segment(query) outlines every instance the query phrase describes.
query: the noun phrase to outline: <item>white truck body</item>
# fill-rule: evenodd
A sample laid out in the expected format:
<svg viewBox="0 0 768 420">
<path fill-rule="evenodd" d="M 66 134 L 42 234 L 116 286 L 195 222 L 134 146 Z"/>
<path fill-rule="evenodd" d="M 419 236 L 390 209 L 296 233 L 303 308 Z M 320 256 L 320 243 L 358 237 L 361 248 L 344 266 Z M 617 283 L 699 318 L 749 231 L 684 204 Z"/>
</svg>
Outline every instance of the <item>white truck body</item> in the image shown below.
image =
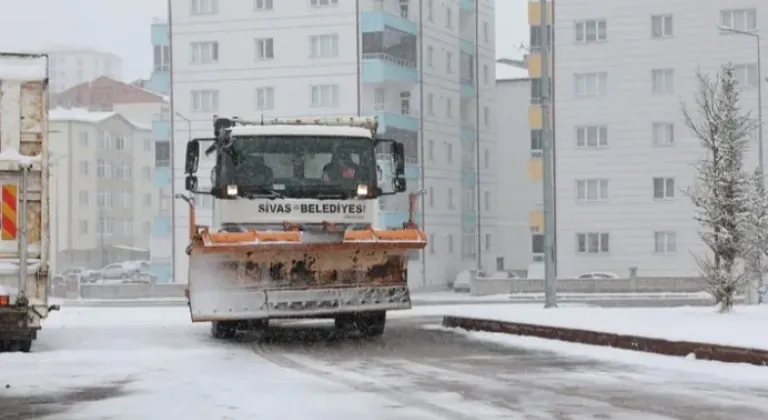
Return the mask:
<svg viewBox="0 0 768 420">
<path fill-rule="evenodd" d="M 0 306 L 0 341 L 32 339 L 51 309 L 48 301 L 49 245 L 50 241 L 49 222 L 48 105 L 47 56 L 34 54 L 0 53 L 0 206 L 0 300 L 5 296 L 6 304 Z M 14 321 L 17 316 L 23 323 Z"/>
</svg>

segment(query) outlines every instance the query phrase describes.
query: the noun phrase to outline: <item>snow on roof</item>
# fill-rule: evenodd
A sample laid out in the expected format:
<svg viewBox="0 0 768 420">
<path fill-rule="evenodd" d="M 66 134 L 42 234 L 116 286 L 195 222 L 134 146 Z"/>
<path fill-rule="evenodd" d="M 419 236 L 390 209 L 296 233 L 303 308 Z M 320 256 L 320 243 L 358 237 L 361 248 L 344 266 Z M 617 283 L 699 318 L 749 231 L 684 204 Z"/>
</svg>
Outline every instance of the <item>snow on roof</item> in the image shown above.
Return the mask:
<svg viewBox="0 0 768 420">
<path fill-rule="evenodd" d="M 0 79 L 28 81 L 37 80 L 43 80 L 47 78 L 47 59 L 42 56 L 37 56 L 27 57 L 16 55 L 0 55 Z"/>
<path fill-rule="evenodd" d="M 9 148 L 0 151 L 0 161 L 11 161 L 16 162 L 20 164 L 25 164 L 29 165 L 36 162 L 41 162 L 41 155 L 33 156 L 27 156 L 20 154 L 17 150 Z"/>
<path fill-rule="evenodd" d="M 124 117 L 120 113 L 112 111 L 107 112 L 103 111 L 93 111 L 83 108 L 56 108 L 49 111 L 49 121 L 54 122 L 80 122 L 92 124 L 102 122 L 110 118 L 117 116 L 121 118 L 138 130 L 150 131 L 152 126 L 136 122 Z"/>
<path fill-rule="evenodd" d="M 526 79 L 530 77 L 527 69 L 514 66 L 504 63 L 496 63 L 496 80 L 505 80 Z"/>
</svg>

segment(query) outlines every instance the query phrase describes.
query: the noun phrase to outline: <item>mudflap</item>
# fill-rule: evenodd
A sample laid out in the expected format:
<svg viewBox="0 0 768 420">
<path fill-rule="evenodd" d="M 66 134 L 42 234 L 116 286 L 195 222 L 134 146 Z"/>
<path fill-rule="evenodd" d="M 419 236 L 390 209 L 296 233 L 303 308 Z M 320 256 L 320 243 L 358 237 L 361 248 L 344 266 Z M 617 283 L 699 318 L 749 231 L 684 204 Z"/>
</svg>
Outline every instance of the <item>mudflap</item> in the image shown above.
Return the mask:
<svg viewBox="0 0 768 420">
<path fill-rule="evenodd" d="M 38 327 L 33 323 L 30 322 L 28 308 L 22 307 L 4 307 L 0 309 L 0 343 L 17 342 L 24 342 L 36 339 Z"/>
</svg>

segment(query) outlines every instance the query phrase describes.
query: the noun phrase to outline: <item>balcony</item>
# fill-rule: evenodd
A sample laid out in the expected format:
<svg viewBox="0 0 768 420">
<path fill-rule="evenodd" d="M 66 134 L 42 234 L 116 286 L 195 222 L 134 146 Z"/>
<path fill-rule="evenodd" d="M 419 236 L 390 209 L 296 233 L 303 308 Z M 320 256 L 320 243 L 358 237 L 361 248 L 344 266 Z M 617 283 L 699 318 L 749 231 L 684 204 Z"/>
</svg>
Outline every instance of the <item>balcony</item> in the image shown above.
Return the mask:
<svg viewBox="0 0 768 420">
<path fill-rule="evenodd" d="M 153 72 L 150 76 L 149 85 L 150 91 L 166 94 L 170 93 L 170 72 Z"/>
<path fill-rule="evenodd" d="M 402 224 L 408 220 L 408 211 L 380 211 L 378 215 L 378 225 L 382 228 L 397 228 L 402 227 Z"/>
<path fill-rule="evenodd" d="M 474 40 L 470 39 L 466 39 L 462 37 L 460 40 L 460 51 L 474 56 L 476 53 L 476 44 Z"/>
<path fill-rule="evenodd" d="M 468 11 L 472 12 L 475 11 L 476 7 L 475 0 L 461 0 L 459 1 L 460 9 L 464 11 Z"/>
<path fill-rule="evenodd" d="M 472 170 L 463 170 L 461 176 L 461 181 L 462 185 L 468 186 L 472 186 L 477 184 L 477 175 L 476 171 Z"/>
<path fill-rule="evenodd" d="M 165 46 L 170 45 L 169 29 L 169 25 L 166 23 L 155 23 L 151 25 L 151 41 L 152 45 L 157 46 Z"/>
<path fill-rule="evenodd" d="M 382 110 L 371 110 L 364 113 L 367 115 L 373 115 L 378 117 L 379 123 L 378 133 L 384 133 L 388 131 L 388 129 L 394 128 L 416 132 L 420 130 L 420 120 L 417 115 L 419 114 L 413 110 L 409 113 L 399 112 L 393 112 Z"/>
<path fill-rule="evenodd" d="M 382 4 L 373 4 L 361 13 L 361 32 L 375 32 L 382 31 L 387 27 L 414 35 L 418 35 L 418 24 L 402 16 L 402 14 L 395 14 L 395 9 L 390 9 Z"/>
<path fill-rule="evenodd" d="M 156 120 L 152 122 L 152 136 L 155 141 L 169 141 L 171 137 L 170 121 L 164 120 Z"/>
<path fill-rule="evenodd" d="M 476 97 L 476 89 L 474 84 L 475 82 L 473 79 L 465 77 L 461 77 L 460 80 L 461 97 L 465 98 Z"/>
<path fill-rule="evenodd" d="M 161 188 L 167 188 L 171 186 L 172 179 L 171 174 L 171 168 L 168 166 L 157 166 L 154 168 L 153 179 L 153 183 L 156 187 Z M 156 166 L 160 162 L 156 162 Z"/>
<path fill-rule="evenodd" d="M 410 87 L 419 82 L 419 75 L 415 63 L 411 63 L 384 53 L 368 53 L 363 55 L 362 82 L 369 84 L 380 84 L 388 82 L 394 82 L 404 87 Z"/>
<path fill-rule="evenodd" d="M 171 235 L 171 216 L 155 216 L 153 220 L 153 230 L 152 235 L 156 237 L 167 237 Z"/>
</svg>

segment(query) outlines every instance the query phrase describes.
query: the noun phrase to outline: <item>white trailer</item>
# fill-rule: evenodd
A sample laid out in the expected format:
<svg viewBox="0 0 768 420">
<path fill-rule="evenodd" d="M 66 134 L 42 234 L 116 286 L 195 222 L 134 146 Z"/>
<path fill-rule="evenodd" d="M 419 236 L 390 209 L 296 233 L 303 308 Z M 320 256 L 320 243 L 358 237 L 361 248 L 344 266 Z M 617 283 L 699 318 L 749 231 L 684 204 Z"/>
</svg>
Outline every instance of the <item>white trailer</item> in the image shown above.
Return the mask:
<svg viewBox="0 0 768 420">
<path fill-rule="evenodd" d="M 0 351 L 29 351 L 36 336 L 49 312 L 60 308 L 49 304 L 49 246 L 50 242 L 48 120 L 48 56 L 43 54 L 0 53 Z"/>
</svg>

